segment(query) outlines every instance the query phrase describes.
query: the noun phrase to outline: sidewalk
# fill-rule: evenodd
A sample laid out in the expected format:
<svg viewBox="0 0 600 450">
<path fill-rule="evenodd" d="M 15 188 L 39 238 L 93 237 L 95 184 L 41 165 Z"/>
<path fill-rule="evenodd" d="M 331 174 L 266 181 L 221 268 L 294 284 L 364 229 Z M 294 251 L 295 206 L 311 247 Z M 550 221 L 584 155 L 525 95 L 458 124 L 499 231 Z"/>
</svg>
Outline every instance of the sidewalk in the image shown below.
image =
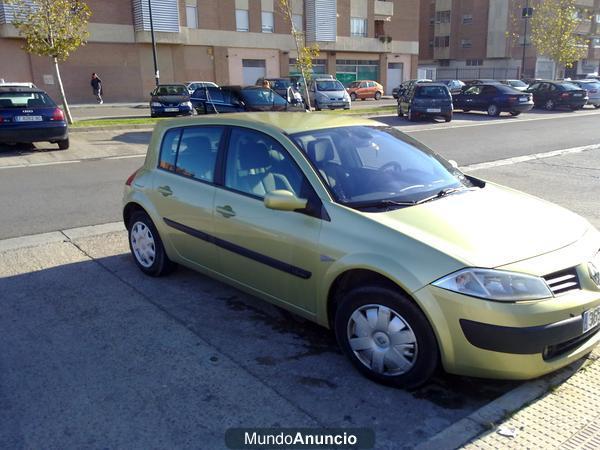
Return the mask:
<svg viewBox="0 0 600 450">
<path fill-rule="evenodd" d="M 502 422 L 486 433 L 473 440 L 462 448 L 466 450 L 493 449 L 584 449 L 595 450 L 600 448 L 600 352 L 597 348 L 592 354 L 588 363 L 564 382 Z"/>
</svg>

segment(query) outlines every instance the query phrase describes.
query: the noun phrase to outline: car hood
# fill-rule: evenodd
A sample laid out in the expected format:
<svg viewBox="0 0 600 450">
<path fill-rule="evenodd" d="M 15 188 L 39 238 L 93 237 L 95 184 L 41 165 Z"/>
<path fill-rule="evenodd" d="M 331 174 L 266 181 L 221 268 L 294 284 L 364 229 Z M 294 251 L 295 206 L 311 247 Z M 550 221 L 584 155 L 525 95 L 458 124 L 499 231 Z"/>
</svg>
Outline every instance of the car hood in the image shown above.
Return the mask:
<svg viewBox="0 0 600 450">
<path fill-rule="evenodd" d="M 153 96 L 151 101 L 155 102 L 166 103 L 179 103 L 186 102 L 190 100 L 190 96 L 178 96 L 173 95 L 169 96 Z"/>
<path fill-rule="evenodd" d="M 505 265 L 541 255 L 568 246 L 581 238 L 591 226 L 585 219 L 559 206 L 513 190 L 488 183 L 485 188 L 469 190 L 423 204 L 382 213 L 368 213 L 371 218 L 388 227 L 396 230 L 439 250 L 469 266 L 492 268 Z"/>
</svg>

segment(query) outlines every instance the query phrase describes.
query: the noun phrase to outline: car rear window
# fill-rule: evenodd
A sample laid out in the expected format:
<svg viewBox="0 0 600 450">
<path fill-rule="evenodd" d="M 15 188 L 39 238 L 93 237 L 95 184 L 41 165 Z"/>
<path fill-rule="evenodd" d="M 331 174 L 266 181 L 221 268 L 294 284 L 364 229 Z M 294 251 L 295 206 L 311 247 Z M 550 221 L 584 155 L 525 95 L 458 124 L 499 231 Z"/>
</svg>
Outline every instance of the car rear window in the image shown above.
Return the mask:
<svg viewBox="0 0 600 450">
<path fill-rule="evenodd" d="M 571 83 L 562 83 L 558 85 L 558 86 L 560 90 L 566 91 L 581 90 L 581 87 Z"/>
<path fill-rule="evenodd" d="M 56 107 L 56 105 L 52 99 L 46 94 L 42 92 L 2 92 L 0 95 L 0 108 L 24 108 L 47 107 Z"/>
<path fill-rule="evenodd" d="M 449 98 L 450 96 L 447 88 L 439 86 L 419 86 L 416 90 L 415 96 L 419 97 L 428 98 L 434 98 L 438 99 L 445 98 Z"/>
</svg>

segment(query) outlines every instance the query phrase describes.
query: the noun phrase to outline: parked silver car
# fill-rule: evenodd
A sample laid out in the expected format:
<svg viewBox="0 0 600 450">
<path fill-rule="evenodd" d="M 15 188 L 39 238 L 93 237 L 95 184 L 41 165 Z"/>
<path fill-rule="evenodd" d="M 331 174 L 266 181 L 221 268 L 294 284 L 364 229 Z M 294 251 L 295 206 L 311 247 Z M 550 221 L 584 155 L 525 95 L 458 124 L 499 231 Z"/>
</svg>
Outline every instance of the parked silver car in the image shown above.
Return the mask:
<svg viewBox="0 0 600 450">
<path fill-rule="evenodd" d="M 585 79 L 581 80 L 573 80 L 569 82 L 574 84 L 583 89 L 587 91 L 588 95 L 588 105 L 593 105 L 596 109 L 600 108 L 600 80 L 590 79 Z"/>
<path fill-rule="evenodd" d="M 324 109 L 337 109 L 341 108 L 346 109 L 351 109 L 351 100 L 350 96 L 340 81 L 334 79 L 324 78 L 317 78 L 309 82 L 308 89 L 311 102 L 317 111 Z"/>
</svg>

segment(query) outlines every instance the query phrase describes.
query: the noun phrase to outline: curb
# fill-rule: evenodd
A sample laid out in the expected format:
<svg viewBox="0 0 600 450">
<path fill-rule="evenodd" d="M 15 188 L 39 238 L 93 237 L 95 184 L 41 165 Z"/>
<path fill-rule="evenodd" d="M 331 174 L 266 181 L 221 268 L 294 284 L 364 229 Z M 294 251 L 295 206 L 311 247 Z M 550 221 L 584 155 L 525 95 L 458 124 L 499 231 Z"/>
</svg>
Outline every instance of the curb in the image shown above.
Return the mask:
<svg viewBox="0 0 600 450">
<path fill-rule="evenodd" d="M 0 240 L 0 253 L 15 250 L 59 242 L 68 242 L 79 239 L 92 237 L 100 235 L 124 231 L 125 229 L 123 222 L 112 222 L 112 223 L 74 228 L 51 232 Z"/>
<path fill-rule="evenodd" d="M 466 444 L 480 435 L 494 428 L 496 424 L 503 421 L 508 416 L 541 397 L 550 390 L 564 382 L 583 367 L 598 362 L 596 357 L 589 355 L 548 376 L 528 381 L 482 407 L 468 416 L 456 422 L 417 446 L 413 450 L 454 450 Z"/>
</svg>

